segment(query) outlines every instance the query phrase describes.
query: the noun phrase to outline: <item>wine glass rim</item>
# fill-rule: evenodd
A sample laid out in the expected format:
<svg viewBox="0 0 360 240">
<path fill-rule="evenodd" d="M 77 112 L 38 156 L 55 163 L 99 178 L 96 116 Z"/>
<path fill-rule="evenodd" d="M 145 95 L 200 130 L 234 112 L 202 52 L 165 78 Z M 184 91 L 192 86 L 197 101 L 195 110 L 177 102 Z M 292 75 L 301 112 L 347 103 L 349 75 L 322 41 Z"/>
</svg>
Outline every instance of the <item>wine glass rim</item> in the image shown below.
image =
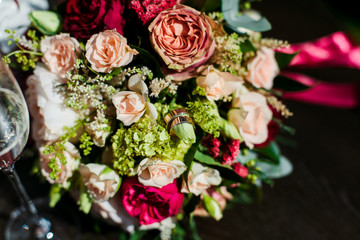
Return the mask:
<svg viewBox="0 0 360 240">
<path fill-rule="evenodd" d="M 29 127 L 29 117 L 28 112 L 27 105 L 24 98 L 23 97 L 21 93 L 18 98 L 15 93 L 9 89 L 3 88 L 0 87 L 1 91 L 3 91 L 10 94 L 14 99 L 17 99 L 23 102 L 23 106 L 25 107 L 25 111 L 26 113 L 24 117 L 26 118 L 25 121 L 27 125 L 26 127 L 22 127 L 20 133 L 16 135 L 15 140 L 9 145 L 2 150 L 0 152 L 0 156 L 1 156 L 11 151 L 18 143 L 20 138 L 23 138 L 25 133 L 28 132 Z M 25 137 L 28 138 L 28 133 L 27 133 Z M 26 141 L 24 142 L 27 142 L 27 138 Z M 24 147 L 23 145 L 22 147 Z"/>
</svg>

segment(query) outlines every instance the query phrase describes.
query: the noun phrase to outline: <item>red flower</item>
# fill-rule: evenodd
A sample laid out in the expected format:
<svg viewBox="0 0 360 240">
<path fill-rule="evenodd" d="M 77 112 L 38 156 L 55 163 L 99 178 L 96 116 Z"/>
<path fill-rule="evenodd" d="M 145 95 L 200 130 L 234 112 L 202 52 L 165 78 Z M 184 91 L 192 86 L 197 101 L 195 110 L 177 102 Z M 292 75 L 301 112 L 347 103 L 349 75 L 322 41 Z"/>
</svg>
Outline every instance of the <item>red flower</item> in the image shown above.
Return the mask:
<svg viewBox="0 0 360 240">
<path fill-rule="evenodd" d="M 142 21 L 143 25 L 147 24 L 148 23 L 154 19 L 160 12 L 175 5 L 178 1 L 179 0 L 130 0 L 129 5 L 129 9 L 134 9 L 140 20 Z"/>
<path fill-rule="evenodd" d="M 176 180 L 172 183 L 160 188 L 155 187 L 145 186 L 139 182 L 137 177 L 126 178 L 121 187 L 121 197 L 124 207 L 129 214 L 134 217 L 138 218 L 141 225 L 146 225 L 161 221 L 168 217 L 176 215 L 181 207 L 184 199 L 183 194 L 180 193 L 178 188 L 176 184 Z"/>
<path fill-rule="evenodd" d="M 233 162 L 237 156 L 240 152 L 240 145 L 241 141 L 236 139 L 230 139 L 224 144 L 222 148 L 223 152 L 222 157 L 222 164 L 232 165 Z"/>
<path fill-rule="evenodd" d="M 248 175 L 248 169 L 240 163 L 238 162 L 232 165 L 232 166 L 234 170 L 237 174 L 243 178 L 247 177 Z"/>
<path fill-rule="evenodd" d="M 220 140 L 214 137 L 210 134 L 209 134 L 203 138 L 201 142 L 201 144 L 207 148 L 208 148 L 208 152 L 211 157 L 215 158 L 219 155 L 220 149 L 219 149 L 221 144 Z"/>
<path fill-rule="evenodd" d="M 125 20 L 123 16 L 124 10 L 124 0 L 114 0 L 110 1 L 104 0 L 68 0 L 66 7 L 66 12 L 64 18 L 64 29 L 76 38 L 86 39 L 93 35 L 93 34 L 98 33 L 104 30 L 115 29 L 121 34 L 123 34 L 123 29 L 125 24 Z"/>
</svg>

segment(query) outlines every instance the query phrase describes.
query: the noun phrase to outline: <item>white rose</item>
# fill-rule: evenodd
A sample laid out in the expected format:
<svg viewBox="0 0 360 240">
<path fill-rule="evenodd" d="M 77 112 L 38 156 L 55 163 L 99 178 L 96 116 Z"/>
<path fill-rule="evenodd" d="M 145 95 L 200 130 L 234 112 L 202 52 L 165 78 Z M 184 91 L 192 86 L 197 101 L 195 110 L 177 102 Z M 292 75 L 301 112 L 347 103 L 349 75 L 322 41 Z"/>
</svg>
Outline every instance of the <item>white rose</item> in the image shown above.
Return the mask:
<svg viewBox="0 0 360 240">
<path fill-rule="evenodd" d="M 75 122 L 78 118 L 78 114 L 70 108 L 69 108 L 64 105 L 64 101 L 61 95 L 56 88 L 61 83 L 58 77 L 53 73 L 49 72 L 43 64 L 38 64 L 35 69 L 33 74 L 27 80 L 28 88 L 25 93 L 30 113 L 34 120 L 32 121 L 33 139 L 40 145 L 45 142 L 57 140 L 61 136 L 64 134 L 64 127 L 66 126 L 70 127 L 75 125 Z"/>
<path fill-rule="evenodd" d="M 161 232 L 166 232 L 171 233 L 171 231 L 168 231 L 174 228 L 175 228 L 176 224 L 175 225 L 173 217 L 168 217 L 161 221 L 146 225 L 140 225 L 139 229 L 142 230 L 149 230 L 156 229 L 160 231 Z M 168 237 L 170 238 L 164 238 L 166 239 L 170 239 L 171 236 Z"/>
<path fill-rule="evenodd" d="M 60 171 L 57 175 L 58 179 L 53 179 L 48 175 L 53 171 L 48 166 L 50 158 L 54 157 L 55 153 L 44 155 L 43 152 L 45 149 L 45 147 L 39 147 L 40 157 L 40 170 L 43 176 L 52 184 L 56 183 L 61 184 L 64 188 L 68 188 L 68 179 L 72 176 L 74 171 L 77 169 L 80 162 L 80 156 L 79 152 L 75 146 L 69 142 L 66 142 L 64 145 L 66 149 L 63 153 L 66 160 L 66 164 L 62 164 L 58 158 L 56 164 L 60 169 Z"/>
<path fill-rule="evenodd" d="M 268 106 L 266 100 L 264 96 L 258 93 L 254 92 L 249 92 L 242 94 L 237 92 L 234 96 L 232 105 L 234 108 L 229 111 L 228 116 L 229 120 L 239 129 L 240 134 L 243 138 L 245 143 L 249 148 L 253 148 L 254 144 L 258 144 L 262 143 L 267 140 L 268 134 L 268 124 L 272 118 L 272 112 Z"/>
<path fill-rule="evenodd" d="M 174 160 L 169 162 L 164 162 L 159 159 L 152 159 L 144 158 L 140 163 L 137 170 L 139 182 L 146 186 L 152 186 L 160 188 L 169 184 L 173 182 L 177 178 L 186 170 L 186 166 L 183 162 L 178 160 Z"/>
<path fill-rule="evenodd" d="M 99 215 L 105 220 L 110 223 L 117 225 L 122 226 L 127 232 L 132 233 L 135 231 L 135 226 L 139 225 L 138 224 L 138 220 L 134 217 L 130 216 L 121 203 L 120 195 L 116 194 L 115 196 L 107 201 L 103 201 L 101 202 L 97 201 L 92 204 L 92 212 Z"/>
<path fill-rule="evenodd" d="M 105 165 L 99 164 L 95 164 L 91 163 L 86 165 L 82 164 L 79 167 L 79 171 L 89 194 L 92 198 L 98 201 L 106 201 L 110 198 L 114 196 L 119 188 L 120 184 L 120 177 L 116 174 L 114 170 Z"/>
<path fill-rule="evenodd" d="M 199 195 L 207 189 L 212 186 L 215 186 L 220 184 L 222 180 L 218 170 L 217 170 L 207 167 L 195 162 L 193 162 L 192 168 L 189 172 L 188 179 L 188 188 L 184 180 L 182 187 L 181 192 L 186 193 L 190 192 L 189 191 L 197 196 Z"/>
<path fill-rule="evenodd" d="M 95 145 L 99 147 L 104 147 L 106 142 L 107 137 L 110 135 L 110 132 L 102 129 L 109 126 L 106 124 L 101 124 L 100 126 L 97 124 L 85 124 L 85 128 L 86 132 L 90 135 Z"/>
</svg>

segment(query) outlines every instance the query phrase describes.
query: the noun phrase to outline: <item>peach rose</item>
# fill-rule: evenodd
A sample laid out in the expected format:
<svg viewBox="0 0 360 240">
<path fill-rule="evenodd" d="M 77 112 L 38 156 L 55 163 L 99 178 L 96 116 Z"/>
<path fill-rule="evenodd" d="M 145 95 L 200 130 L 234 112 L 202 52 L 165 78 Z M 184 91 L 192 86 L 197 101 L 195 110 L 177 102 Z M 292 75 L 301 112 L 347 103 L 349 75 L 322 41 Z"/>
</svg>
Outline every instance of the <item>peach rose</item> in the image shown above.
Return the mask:
<svg viewBox="0 0 360 240">
<path fill-rule="evenodd" d="M 221 72 L 213 67 L 214 66 L 209 66 L 207 70 L 204 73 L 204 75 L 198 77 L 196 81 L 199 86 L 205 89 L 207 95 L 206 95 L 209 100 L 218 100 L 223 97 L 227 96 L 231 94 L 235 91 L 241 86 L 243 82 L 241 78 L 230 73 L 226 72 Z"/>
<path fill-rule="evenodd" d="M 139 164 L 137 172 L 139 181 L 145 186 L 151 186 L 160 188 L 173 182 L 177 178 L 186 170 L 186 166 L 183 162 L 178 160 L 174 160 L 169 162 L 164 162 L 160 159 L 150 158 L 152 159 L 145 158 Z"/>
<path fill-rule="evenodd" d="M 250 82 L 256 87 L 260 88 L 271 89 L 273 85 L 273 81 L 275 77 L 279 74 L 279 68 L 275 58 L 275 55 L 273 49 L 264 47 L 261 47 L 257 52 L 255 57 L 249 61 L 248 66 L 248 74 L 245 79 Z"/>
<path fill-rule="evenodd" d="M 92 198 L 98 201 L 106 201 L 115 195 L 120 186 L 120 177 L 115 173 L 116 172 L 105 165 L 91 163 L 86 165 L 82 164 L 79 167 L 79 171 L 89 194 Z"/>
<path fill-rule="evenodd" d="M 62 33 L 58 35 L 52 36 L 47 36 L 42 40 L 40 44 L 41 48 L 41 52 L 44 54 L 42 60 L 47 66 L 47 67 L 51 72 L 56 74 L 63 78 L 64 78 L 67 72 L 72 69 L 78 57 L 77 56 L 80 52 L 80 46 L 77 40 L 71 37 L 67 34 Z"/>
<path fill-rule="evenodd" d="M 80 156 L 79 152 L 75 146 L 69 142 L 66 142 L 64 145 L 66 149 L 63 153 L 66 160 L 66 164 L 62 164 L 58 158 L 56 164 L 60 169 L 60 171 L 57 175 L 57 179 L 52 179 L 49 174 L 53 171 L 48 166 L 50 159 L 54 157 L 55 153 L 45 155 L 43 152 L 46 148 L 42 146 L 39 148 L 40 156 L 40 170 L 42 174 L 47 180 L 50 184 L 61 184 L 65 188 L 69 186 L 68 180 L 73 174 L 73 172 L 77 169 L 80 162 Z"/>
<path fill-rule="evenodd" d="M 147 101 L 148 95 L 148 89 L 146 85 L 142 79 L 140 73 L 132 76 L 129 80 L 128 87 L 131 91 L 122 91 L 117 93 L 112 96 L 112 101 L 116 109 L 117 119 L 123 122 L 124 126 L 128 126 L 137 121 L 144 115 L 145 111 L 148 111 L 150 118 L 154 120 L 157 118 L 157 112 L 155 106 Z"/>
<path fill-rule="evenodd" d="M 132 60 L 134 55 L 139 53 L 135 50 L 130 48 L 127 44 L 127 39 L 114 30 L 105 30 L 105 31 L 95 34 L 87 41 L 86 46 L 86 52 L 85 56 L 90 63 L 92 68 L 96 71 L 106 73 L 110 73 L 114 69 L 129 64 Z"/>
<path fill-rule="evenodd" d="M 243 138 L 245 143 L 249 148 L 253 148 L 254 144 L 258 144 L 262 143 L 267 140 L 268 135 L 268 131 L 267 124 L 271 121 L 272 117 L 272 112 L 268 106 L 266 100 L 264 96 L 260 94 L 255 92 L 239 93 L 241 91 L 237 91 L 234 95 L 232 105 L 235 109 L 231 109 L 228 114 L 228 118 L 239 130 L 240 134 Z"/>
<path fill-rule="evenodd" d="M 153 47 L 163 60 L 169 69 L 173 69 L 180 72 L 189 67 L 196 65 L 200 65 L 210 58 L 214 51 L 215 47 L 215 43 L 213 39 L 213 34 L 211 26 L 208 19 L 205 15 L 194 9 L 180 4 L 173 5 L 173 7 L 163 11 L 157 16 L 149 26 L 150 38 Z"/>
<path fill-rule="evenodd" d="M 190 192 L 196 195 L 197 196 L 204 192 L 207 189 L 212 186 L 216 186 L 220 184 L 222 180 L 219 171 L 208 167 L 206 167 L 201 164 L 194 162 L 193 162 L 191 171 L 189 171 L 188 180 L 188 188 L 184 180 L 181 191 L 182 193 L 186 193 Z"/>
</svg>

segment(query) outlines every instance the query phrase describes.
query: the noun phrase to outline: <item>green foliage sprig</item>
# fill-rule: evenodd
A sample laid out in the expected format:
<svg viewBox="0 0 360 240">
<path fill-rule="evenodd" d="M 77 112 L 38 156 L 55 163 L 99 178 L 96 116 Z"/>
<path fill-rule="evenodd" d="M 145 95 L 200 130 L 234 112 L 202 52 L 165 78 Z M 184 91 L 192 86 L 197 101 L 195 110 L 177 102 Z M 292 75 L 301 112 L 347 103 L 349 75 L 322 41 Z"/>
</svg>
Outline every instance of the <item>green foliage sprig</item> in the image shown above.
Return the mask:
<svg viewBox="0 0 360 240">
<path fill-rule="evenodd" d="M 21 37 L 17 36 L 16 31 L 6 29 L 5 31 L 8 35 L 8 45 L 11 45 L 15 43 L 19 50 L 16 50 L 10 53 L 3 57 L 4 63 L 8 64 L 12 63 L 10 57 L 14 55 L 16 58 L 16 62 L 21 65 L 21 68 L 24 72 L 35 68 L 36 63 L 41 59 L 39 58 L 43 55 L 40 51 L 40 40 L 37 35 L 35 30 L 29 30 L 27 33 L 28 39 L 24 36 Z"/>
<path fill-rule="evenodd" d="M 67 163 L 66 158 L 64 154 L 65 151 L 67 151 L 65 144 L 67 142 L 72 138 L 76 137 L 78 131 L 80 127 L 84 126 L 83 125 L 82 121 L 78 120 L 76 124 L 72 127 L 68 128 L 69 127 L 65 127 L 65 133 L 64 135 L 60 137 L 59 141 L 58 141 L 52 145 L 51 144 L 45 145 L 45 149 L 42 154 L 48 155 L 52 154 L 49 160 L 48 166 L 51 170 L 49 177 L 55 180 L 59 179 L 58 178 L 58 175 L 61 171 L 60 167 L 58 166 L 58 162 L 63 165 Z"/>
</svg>

